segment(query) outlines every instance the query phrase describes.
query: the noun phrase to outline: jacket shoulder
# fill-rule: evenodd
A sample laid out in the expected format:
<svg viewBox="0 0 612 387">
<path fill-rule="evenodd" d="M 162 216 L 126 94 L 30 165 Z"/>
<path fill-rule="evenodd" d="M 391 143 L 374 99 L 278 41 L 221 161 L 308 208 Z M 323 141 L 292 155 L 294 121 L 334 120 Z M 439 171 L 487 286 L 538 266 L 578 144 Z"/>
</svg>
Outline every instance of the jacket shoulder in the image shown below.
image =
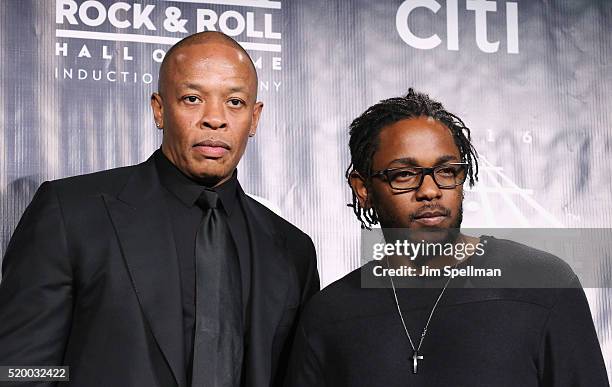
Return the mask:
<svg viewBox="0 0 612 387">
<path fill-rule="evenodd" d="M 99 194 L 104 193 L 116 195 L 125 185 L 128 179 L 137 168 L 143 167 L 144 163 L 138 165 L 122 167 L 91 173 L 64 178 L 50 181 L 49 184 L 57 191 L 60 196 L 69 198 L 87 196 L 94 194 Z"/>
<path fill-rule="evenodd" d="M 266 221 L 270 223 L 271 229 L 277 233 L 283 235 L 287 240 L 290 247 L 296 244 L 299 246 L 303 246 L 303 244 L 313 245 L 311 238 L 304 232 L 296 226 L 250 196 L 245 194 L 245 196 L 250 208 L 262 218 L 266 219 Z"/>
<path fill-rule="evenodd" d="M 303 303 L 321 288 L 317 268 L 316 250 L 313 242 L 311 238 L 297 227 L 248 195 L 244 195 L 251 214 L 255 216 L 260 222 L 260 226 L 264 227 L 270 232 L 269 236 L 283 241 L 284 251 L 284 255 L 283 259 L 288 263 L 295 276 L 295 280 L 301 290 L 301 303 Z"/>
</svg>

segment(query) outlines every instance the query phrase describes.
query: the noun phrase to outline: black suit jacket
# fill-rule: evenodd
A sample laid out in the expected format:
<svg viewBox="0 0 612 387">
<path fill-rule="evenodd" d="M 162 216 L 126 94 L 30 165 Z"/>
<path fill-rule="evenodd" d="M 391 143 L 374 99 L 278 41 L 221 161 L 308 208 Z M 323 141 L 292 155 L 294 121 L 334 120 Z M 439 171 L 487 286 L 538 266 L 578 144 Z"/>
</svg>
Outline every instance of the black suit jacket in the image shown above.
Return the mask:
<svg viewBox="0 0 612 387">
<path fill-rule="evenodd" d="M 3 278 L 0 284 L 0 365 L 70 365 L 70 382 L 61 385 L 88 386 L 186 386 L 181 295 L 176 249 L 170 222 L 154 162 L 150 159 L 139 165 L 43 183 L 19 223 L 9 244 L 3 262 Z M 307 235 L 246 195 L 241 195 L 252 242 L 252 276 L 250 326 L 245 345 L 245 377 L 247 386 L 275 386 L 282 380 L 298 314 L 304 302 L 319 289 L 314 246 Z"/>
</svg>

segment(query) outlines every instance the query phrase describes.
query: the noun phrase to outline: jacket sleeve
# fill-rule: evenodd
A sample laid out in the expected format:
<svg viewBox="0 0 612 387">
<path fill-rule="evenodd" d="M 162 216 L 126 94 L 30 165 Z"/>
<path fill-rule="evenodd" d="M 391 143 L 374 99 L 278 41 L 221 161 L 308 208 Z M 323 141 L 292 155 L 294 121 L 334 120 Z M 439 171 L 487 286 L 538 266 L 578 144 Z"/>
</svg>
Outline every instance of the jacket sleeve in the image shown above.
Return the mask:
<svg viewBox="0 0 612 387">
<path fill-rule="evenodd" d="M 0 365 L 43 366 L 61 365 L 71 324 L 73 303 L 72 280 L 72 269 L 68 254 L 68 247 L 62 212 L 58 197 L 51 183 L 45 182 L 40 187 L 22 217 L 10 241 L 2 262 L 2 280 L 0 284 Z"/>
<path fill-rule="evenodd" d="M 318 272 L 317 267 L 317 262 L 316 251 L 312 240 L 308 237 L 307 262 L 306 270 L 306 275 L 301 297 L 300 306 L 300 311 L 303 307 L 310 298 L 320 290 L 320 281 Z"/>
<path fill-rule="evenodd" d="M 605 365 L 588 304 L 584 291 L 576 278 L 574 282 L 575 287 L 563 289 L 551 311 L 543 330 L 539 352 L 539 375 L 542 386 L 553 387 L 609 387 Z"/>
<path fill-rule="evenodd" d="M 308 311 L 307 305 L 309 300 L 320 290 L 320 282 L 317 267 L 316 252 L 313 244 L 309 237 L 308 242 L 308 265 L 306 271 L 306 279 L 302 294 L 300 308 L 296 321 L 296 327 L 294 333 L 293 344 L 287 360 L 287 371 L 284 377 L 284 387 L 324 387 L 323 381 L 319 374 L 320 370 L 317 360 L 309 345 L 308 340 L 304 326 L 304 318 Z"/>
<path fill-rule="evenodd" d="M 300 259 L 296 260 L 297 265 L 295 269 L 300 286 L 299 303 L 290 328 L 289 328 L 283 348 L 278 358 L 278 368 L 272 385 L 276 387 L 281 386 L 285 379 L 289 357 L 293 344 L 296 339 L 296 330 L 300 316 L 305 305 L 310 298 L 320 290 L 320 285 L 317 267 L 316 252 L 315 248 L 311 239 L 302 233 L 298 243 Z"/>
</svg>

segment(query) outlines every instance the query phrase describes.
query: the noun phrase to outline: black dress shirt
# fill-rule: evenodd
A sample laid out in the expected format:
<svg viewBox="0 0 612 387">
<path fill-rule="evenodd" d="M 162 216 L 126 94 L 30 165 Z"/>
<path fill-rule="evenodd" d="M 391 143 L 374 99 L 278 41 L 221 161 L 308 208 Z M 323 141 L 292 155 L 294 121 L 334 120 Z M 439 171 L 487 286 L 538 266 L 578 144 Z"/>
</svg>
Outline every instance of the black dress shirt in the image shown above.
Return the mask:
<svg viewBox="0 0 612 387">
<path fill-rule="evenodd" d="M 187 369 L 187 375 L 191 375 L 193 355 L 193 347 L 195 316 L 195 240 L 198 228 L 203 215 L 202 210 L 196 205 L 196 201 L 205 187 L 189 178 L 167 159 L 160 149 L 155 152 L 154 157 L 160 180 L 162 185 L 167 191 L 165 197 L 171 219 L 180 270 L 183 314 L 184 339 Z M 238 251 L 242 283 L 243 313 L 245 324 L 245 333 L 248 332 L 248 311 L 250 288 L 250 272 L 251 262 L 250 239 L 244 210 L 241 204 L 240 195 L 243 194 L 237 179 L 237 172 L 235 171 L 230 179 L 214 189 L 218 194 L 228 217 L 229 226 Z"/>
</svg>

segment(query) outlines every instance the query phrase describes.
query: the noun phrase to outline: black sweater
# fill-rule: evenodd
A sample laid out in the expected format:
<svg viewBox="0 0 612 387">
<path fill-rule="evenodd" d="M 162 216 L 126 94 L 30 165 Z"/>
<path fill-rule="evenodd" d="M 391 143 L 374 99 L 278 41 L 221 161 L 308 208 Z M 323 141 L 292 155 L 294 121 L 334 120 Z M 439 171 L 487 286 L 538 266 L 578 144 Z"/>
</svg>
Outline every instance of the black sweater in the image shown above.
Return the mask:
<svg viewBox="0 0 612 387">
<path fill-rule="evenodd" d="M 555 278 L 559 286 L 544 289 L 506 288 L 484 288 L 483 282 L 457 279 L 461 287 L 448 287 L 434 314 L 419 354 L 425 357 L 418 362 L 418 374 L 412 374 L 412 350 L 398 314 L 392 291 L 387 288 L 374 289 L 362 287 L 360 268 L 332 284 L 311 299 L 303 314 L 294 345 L 286 386 L 371 387 L 417 386 L 514 387 L 548 386 L 597 387 L 609 386 L 603 359 L 586 298 L 578 280 L 568 266 L 553 256 L 514 242 L 488 237 L 485 256 L 471 259 L 473 266 L 489 266 L 523 267 L 542 271 L 548 279 Z M 397 290 L 399 302 L 409 331 L 416 346 L 430 311 L 439 293 L 440 289 L 404 288 Z"/>
</svg>

